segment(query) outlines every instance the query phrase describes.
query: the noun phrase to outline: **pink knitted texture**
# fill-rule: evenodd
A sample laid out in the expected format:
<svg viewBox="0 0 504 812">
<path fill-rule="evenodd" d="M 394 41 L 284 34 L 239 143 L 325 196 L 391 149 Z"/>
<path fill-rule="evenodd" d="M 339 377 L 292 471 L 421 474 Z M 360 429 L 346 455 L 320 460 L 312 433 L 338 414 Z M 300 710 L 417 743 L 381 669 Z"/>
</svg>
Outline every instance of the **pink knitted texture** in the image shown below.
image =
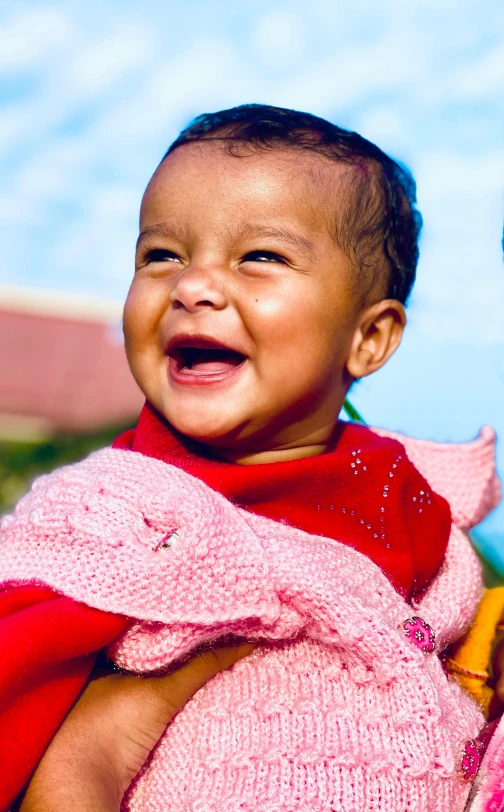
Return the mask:
<svg viewBox="0 0 504 812">
<path fill-rule="evenodd" d="M 213 680 L 198 692 L 171 724 L 122 804 L 130 812 L 218 812 L 301 812 L 405 812 L 462 812 L 470 788 L 457 774 L 466 739 L 476 737 L 484 722 L 478 708 L 444 673 L 436 653 L 424 655 L 405 637 L 401 624 L 413 615 L 420 615 L 435 631 L 437 651 L 462 634 L 472 619 L 482 589 L 479 563 L 461 529 L 453 527 L 445 563 L 421 601 L 413 608 L 401 598 L 375 564 L 352 548 L 240 510 L 204 484 L 181 470 L 133 452 L 104 449 L 80 463 L 39 478 L 13 514 L 1 522 L 0 583 L 40 582 L 96 608 L 130 615 L 135 621 L 108 653 L 122 667 L 142 674 L 166 667 L 199 645 L 231 633 L 260 641 L 253 654 Z M 472 443 L 465 470 L 460 470 L 461 447 L 444 446 L 433 470 L 442 470 L 450 481 L 452 508 L 465 527 L 481 515 L 481 505 L 493 506 L 498 489 L 487 445 L 482 443 L 483 466 Z M 431 444 L 416 443 L 418 468 L 428 477 Z M 476 502 L 467 499 L 466 478 L 480 494 Z M 443 494 L 443 487 L 430 476 L 431 485 Z M 453 485 L 463 477 L 459 491 Z"/>
<path fill-rule="evenodd" d="M 504 808 L 504 717 L 502 717 L 491 739 L 487 750 L 485 754 L 476 780 L 472 788 L 465 812 L 503 812 Z"/>
</svg>

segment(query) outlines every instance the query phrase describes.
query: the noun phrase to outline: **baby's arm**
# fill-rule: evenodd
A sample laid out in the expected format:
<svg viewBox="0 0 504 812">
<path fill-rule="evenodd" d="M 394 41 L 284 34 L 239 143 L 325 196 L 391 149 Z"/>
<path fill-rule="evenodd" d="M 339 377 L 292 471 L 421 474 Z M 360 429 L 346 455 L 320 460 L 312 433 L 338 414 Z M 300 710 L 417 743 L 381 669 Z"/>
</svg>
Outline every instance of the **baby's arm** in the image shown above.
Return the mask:
<svg viewBox="0 0 504 812">
<path fill-rule="evenodd" d="M 42 759 L 18 807 L 21 812 L 59 812 L 63 809 L 70 809 L 74 812 L 119 812 L 123 796 L 170 721 L 198 689 L 219 672 L 225 670 L 252 651 L 253 646 L 247 643 L 230 647 L 217 647 L 199 653 L 186 663 L 166 676 L 145 678 L 119 674 L 109 674 L 92 680 L 64 722 Z"/>
</svg>

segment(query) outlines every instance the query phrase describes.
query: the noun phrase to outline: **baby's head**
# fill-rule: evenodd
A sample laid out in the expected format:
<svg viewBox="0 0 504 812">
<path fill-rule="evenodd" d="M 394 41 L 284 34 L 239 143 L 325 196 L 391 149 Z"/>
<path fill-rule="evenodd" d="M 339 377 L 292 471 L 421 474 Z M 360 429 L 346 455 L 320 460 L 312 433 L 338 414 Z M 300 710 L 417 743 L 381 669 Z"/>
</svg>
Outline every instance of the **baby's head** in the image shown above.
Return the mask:
<svg viewBox="0 0 504 812">
<path fill-rule="evenodd" d="M 132 372 L 148 400 L 179 432 L 213 447 L 218 455 L 242 462 L 263 462 L 311 455 L 322 452 L 332 436 L 345 395 L 354 380 L 370 374 L 385 364 L 400 343 L 405 323 L 404 306 L 415 279 L 421 218 L 414 207 L 415 189 L 413 178 L 370 142 L 312 115 L 260 105 L 248 105 L 197 118 L 173 143 L 149 183 L 142 202 L 135 274 L 125 307 L 124 320 L 127 353 Z"/>
</svg>

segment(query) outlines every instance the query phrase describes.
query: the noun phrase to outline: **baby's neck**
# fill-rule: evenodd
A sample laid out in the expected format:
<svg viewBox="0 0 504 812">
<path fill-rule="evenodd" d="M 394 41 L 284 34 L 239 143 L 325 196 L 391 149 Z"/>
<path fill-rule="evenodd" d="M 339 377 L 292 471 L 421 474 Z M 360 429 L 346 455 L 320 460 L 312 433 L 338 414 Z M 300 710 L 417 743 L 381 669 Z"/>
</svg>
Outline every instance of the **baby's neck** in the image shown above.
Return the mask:
<svg viewBox="0 0 504 812">
<path fill-rule="evenodd" d="M 218 458 L 240 465 L 258 465 L 289 461 L 316 456 L 325 453 L 334 443 L 337 423 L 332 422 L 313 428 L 304 435 L 297 434 L 288 438 L 284 437 L 275 442 L 262 443 L 250 448 L 237 448 L 239 449 L 213 447 L 212 451 Z"/>
<path fill-rule="evenodd" d="M 316 456 L 324 453 L 327 449 L 329 443 L 321 443 L 299 447 L 272 449 L 260 451 L 247 451 L 245 450 L 235 451 L 228 449 L 214 449 L 214 453 L 221 459 L 241 465 L 257 465 L 289 461 L 303 458 Z"/>
</svg>

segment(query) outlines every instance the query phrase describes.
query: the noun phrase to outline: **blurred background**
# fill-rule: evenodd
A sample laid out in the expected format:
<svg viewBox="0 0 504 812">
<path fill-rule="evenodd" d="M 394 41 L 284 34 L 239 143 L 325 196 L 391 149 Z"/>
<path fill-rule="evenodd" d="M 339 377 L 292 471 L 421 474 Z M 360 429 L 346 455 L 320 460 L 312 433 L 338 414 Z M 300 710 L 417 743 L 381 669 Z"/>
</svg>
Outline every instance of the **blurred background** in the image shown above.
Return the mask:
<svg viewBox="0 0 504 812">
<path fill-rule="evenodd" d="M 261 102 L 307 110 L 361 133 L 411 169 L 417 179 L 419 207 L 425 219 L 418 279 L 409 308 L 409 326 L 403 346 L 386 369 L 355 386 L 351 399 L 369 423 L 440 441 L 461 441 L 475 438 L 482 424 L 489 423 L 504 437 L 504 267 L 502 261 L 504 140 L 504 5 L 495 0 L 343 0 L 211 2 L 207 0 L 132 2 L 126 1 L 10 2 L 0 14 L 0 254 L 0 512 L 20 496 L 35 473 L 79 457 L 110 440 L 123 427 L 133 424 L 143 401 L 126 367 L 121 332 L 121 308 L 132 272 L 139 202 L 147 181 L 168 145 L 195 115 L 246 102 Z M 478 528 L 476 543 L 497 570 L 504 575 L 504 511 L 502 506 Z M 499 447 L 499 472 L 504 473 L 503 442 Z"/>
</svg>

